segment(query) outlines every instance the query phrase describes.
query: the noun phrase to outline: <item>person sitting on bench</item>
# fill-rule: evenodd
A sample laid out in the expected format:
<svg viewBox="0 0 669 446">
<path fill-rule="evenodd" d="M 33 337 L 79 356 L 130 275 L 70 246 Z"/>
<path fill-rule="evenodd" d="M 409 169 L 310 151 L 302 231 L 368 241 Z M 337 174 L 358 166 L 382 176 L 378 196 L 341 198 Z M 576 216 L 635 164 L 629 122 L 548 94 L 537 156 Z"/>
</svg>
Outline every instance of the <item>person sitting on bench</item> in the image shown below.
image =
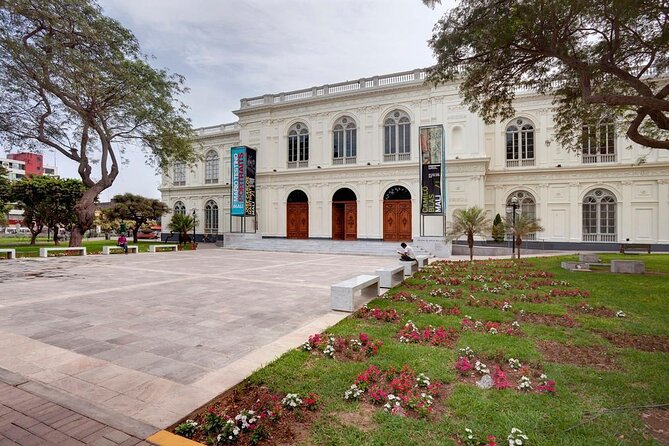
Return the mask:
<svg viewBox="0 0 669 446">
<path fill-rule="evenodd" d="M 400 254 L 400 260 L 405 261 L 415 261 L 415 253 L 412 247 L 408 245 L 405 243 L 401 243 L 402 250 L 398 250 L 397 253 Z"/>
</svg>

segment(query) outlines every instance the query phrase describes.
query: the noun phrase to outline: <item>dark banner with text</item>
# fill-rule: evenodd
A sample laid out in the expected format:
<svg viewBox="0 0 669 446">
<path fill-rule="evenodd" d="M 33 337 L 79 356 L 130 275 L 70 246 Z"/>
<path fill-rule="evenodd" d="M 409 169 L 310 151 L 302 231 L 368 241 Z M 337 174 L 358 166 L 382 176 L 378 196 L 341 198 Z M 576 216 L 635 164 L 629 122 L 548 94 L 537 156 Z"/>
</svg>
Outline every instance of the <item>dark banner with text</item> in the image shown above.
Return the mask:
<svg viewBox="0 0 669 446">
<path fill-rule="evenodd" d="M 443 215 L 444 211 L 444 199 L 443 192 L 444 180 L 443 175 L 444 141 L 443 126 L 438 126 L 420 127 L 419 132 L 419 136 L 421 155 L 421 214 Z"/>
</svg>

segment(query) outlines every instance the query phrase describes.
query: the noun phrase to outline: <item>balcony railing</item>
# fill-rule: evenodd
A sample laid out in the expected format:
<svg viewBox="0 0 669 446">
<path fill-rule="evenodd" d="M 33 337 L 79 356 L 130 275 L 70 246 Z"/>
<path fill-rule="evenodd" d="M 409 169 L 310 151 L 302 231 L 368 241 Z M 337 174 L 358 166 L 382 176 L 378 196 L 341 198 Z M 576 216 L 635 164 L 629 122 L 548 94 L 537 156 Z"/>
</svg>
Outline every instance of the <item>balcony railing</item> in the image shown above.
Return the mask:
<svg viewBox="0 0 669 446">
<path fill-rule="evenodd" d="M 356 157 L 340 157 L 336 158 L 333 158 L 333 165 L 354 164 L 356 163 Z"/>
<path fill-rule="evenodd" d="M 411 159 L 411 155 L 409 151 L 405 153 L 400 153 L 384 154 L 384 162 L 405 161 L 407 161 Z"/>
<path fill-rule="evenodd" d="M 616 234 L 583 234 L 583 241 L 590 242 L 613 242 L 617 241 L 617 239 Z"/>
<path fill-rule="evenodd" d="M 173 184 L 175 186 L 185 186 L 186 184 L 185 180 L 183 181 L 174 181 Z"/>
<path fill-rule="evenodd" d="M 610 163 L 616 161 L 616 154 L 582 154 L 582 164 L 605 163 Z"/>
<path fill-rule="evenodd" d="M 521 160 L 515 159 L 507 159 L 506 162 L 506 167 L 530 167 L 535 166 L 535 159 L 531 158 L 533 159 L 519 159 Z"/>
<path fill-rule="evenodd" d="M 287 165 L 288 168 L 301 168 L 308 167 L 308 160 L 306 161 L 298 161 L 288 162 Z"/>
</svg>

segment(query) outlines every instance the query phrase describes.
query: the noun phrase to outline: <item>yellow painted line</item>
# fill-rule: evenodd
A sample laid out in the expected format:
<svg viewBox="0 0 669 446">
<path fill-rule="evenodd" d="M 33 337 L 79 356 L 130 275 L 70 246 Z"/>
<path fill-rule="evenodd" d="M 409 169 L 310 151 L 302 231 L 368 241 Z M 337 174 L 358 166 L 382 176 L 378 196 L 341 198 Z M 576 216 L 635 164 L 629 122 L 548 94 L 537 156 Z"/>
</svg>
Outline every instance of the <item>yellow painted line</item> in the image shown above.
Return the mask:
<svg viewBox="0 0 669 446">
<path fill-rule="evenodd" d="M 159 446 L 202 446 L 202 444 L 174 434 L 164 430 L 162 430 L 147 438 L 146 441 L 153 443 Z"/>
</svg>

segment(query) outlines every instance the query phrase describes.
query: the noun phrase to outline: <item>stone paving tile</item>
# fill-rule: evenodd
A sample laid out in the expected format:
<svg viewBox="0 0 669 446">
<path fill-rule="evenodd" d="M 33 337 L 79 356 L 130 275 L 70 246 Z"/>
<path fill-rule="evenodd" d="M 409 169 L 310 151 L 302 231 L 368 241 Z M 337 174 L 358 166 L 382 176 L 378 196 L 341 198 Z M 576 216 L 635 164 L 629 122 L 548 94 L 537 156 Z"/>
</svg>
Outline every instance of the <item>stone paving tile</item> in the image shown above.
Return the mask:
<svg viewBox="0 0 669 446">
<path fill-rule="evenodd" d="M 142 439 L 135 437 L 35 395 L 15 387 L 6 384 L 0 381 L 0 445 L 23 446 L 73 446 L 96 445 L 116 446 L 120 444 L 129 445 L 151 445 Z"/>
</svg>

